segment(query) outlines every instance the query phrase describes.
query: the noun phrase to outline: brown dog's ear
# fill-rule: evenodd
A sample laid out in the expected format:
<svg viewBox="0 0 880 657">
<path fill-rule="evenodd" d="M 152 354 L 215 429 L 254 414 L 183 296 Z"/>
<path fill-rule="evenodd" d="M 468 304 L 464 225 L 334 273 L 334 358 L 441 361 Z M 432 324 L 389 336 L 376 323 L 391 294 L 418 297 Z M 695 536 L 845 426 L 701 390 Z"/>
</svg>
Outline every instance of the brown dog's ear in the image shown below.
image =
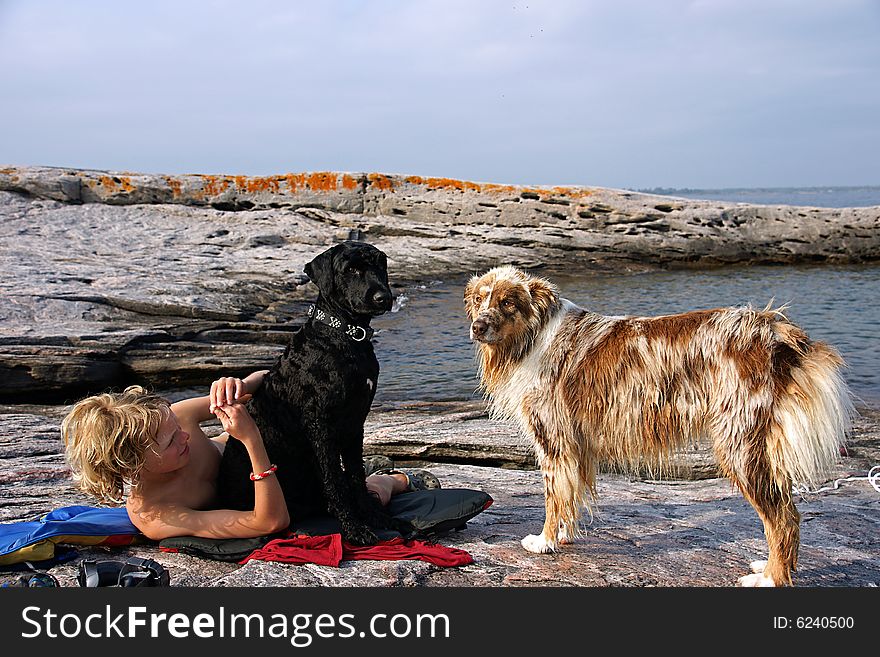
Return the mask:
<svg viewBox="0 0 880 657">
<path fill-rule="evenodd" d="M 469 281 L 465 287 L 463 300 L 465 309 L 469 316 L 472 317 L 475 306 L 474 307 L 473 296 L 477 286 L 478 281 L 480 280 L 478 276 L 473 276 Z"/>
<path fill-rule="evenodd" d="M 537 310 L 539 315 L 546 313 L 549 309 L 557 304 L 559 300 L 559 293 L 558 289 L 555 285 L 544 279 L 538 278 L 533 278 L 528 281 L 528 289 L 532 299 L 533 307 Z"/>
<path fill-rule="evenodd" d="M 339 244 L 318 255 L 310 262 L 305 265 L 304 272 L 309 278 L 318 288 L 321 293 L 328 294 L 332 291 L 334 280 L 333 270 L 334 256 L 342 247 Z"/>
</svg>

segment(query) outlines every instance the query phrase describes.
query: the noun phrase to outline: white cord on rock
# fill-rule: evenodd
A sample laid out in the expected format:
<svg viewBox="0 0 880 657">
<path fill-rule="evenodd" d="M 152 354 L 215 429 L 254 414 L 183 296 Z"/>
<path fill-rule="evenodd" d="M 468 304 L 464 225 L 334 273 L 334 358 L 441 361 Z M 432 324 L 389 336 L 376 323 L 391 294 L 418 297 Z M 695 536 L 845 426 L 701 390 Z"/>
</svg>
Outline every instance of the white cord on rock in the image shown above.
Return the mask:
<svg viewBox="0 0 880 657">
<path fill-rule="evenodd" d="M 865 477 L 856 476 L 838 479 L 834 481 L 832 485 L 812 490 L 805 484 L 793 486 L 793 492 L 800 495 L 809 494 L 816 494 L 829 491 L 837 490 L 842 482 L 858 481 L 865 480 L 880 494 L 880 465 L 874 465 Z"/>
</svg>

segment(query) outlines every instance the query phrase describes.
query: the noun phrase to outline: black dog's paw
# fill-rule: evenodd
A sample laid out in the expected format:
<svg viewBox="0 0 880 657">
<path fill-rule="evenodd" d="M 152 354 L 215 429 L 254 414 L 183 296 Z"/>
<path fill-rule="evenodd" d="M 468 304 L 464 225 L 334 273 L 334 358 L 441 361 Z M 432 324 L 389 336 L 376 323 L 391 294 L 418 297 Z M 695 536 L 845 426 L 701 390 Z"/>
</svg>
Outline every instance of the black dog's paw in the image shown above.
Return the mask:
<svg viewBox="0 0 880 657">
<path fill-rule="evenodd" d="M 375 545 L 379 540 L 377 535 L 370 528 L 365 525 L 353 525 L 355 526 L 343 527 L 342 533 L 344 540 L 351 544 L 360 546 Z"/>
<path fill-rule="evenodd" d="M 390 522 L 388 529 L 391 529 L 401 534 L 404 538 L 411 537 L 414 532 L 414 527 L 409 521 L 393 517 L 389 517 Z"/>
<path fill-rule="evenodd" d="M 365 510 L 364 519 L 370 527 L 381 529 L 387 529 L 392 528 L 392 517 L 383 508 L 376 505 L 377 506 L 372 506 Z"/>
</svg>

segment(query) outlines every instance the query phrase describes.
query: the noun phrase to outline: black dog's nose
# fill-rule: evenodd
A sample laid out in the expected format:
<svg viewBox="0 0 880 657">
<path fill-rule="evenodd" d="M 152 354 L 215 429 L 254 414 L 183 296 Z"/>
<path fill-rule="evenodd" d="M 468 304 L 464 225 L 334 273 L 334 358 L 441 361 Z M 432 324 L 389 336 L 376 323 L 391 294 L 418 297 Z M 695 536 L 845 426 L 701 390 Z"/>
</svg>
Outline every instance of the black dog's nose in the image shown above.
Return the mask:
<svg viewBox="0 0 880 657">
<path fill-rule="evenodd" d="M 471 328 L 472 332 L 474 336 L 478 337 L 484 334 L 488 327 L 488 323 L 481 319 L 477 319 L 472 323 Z"/>
<path fill-rule="evenodd" d="M 373 301 L 375 305 L 379 307 L 383 307 L 390 306 L 392 302 L 392 295 L 386 291 L 380 290 L 375 292 L 373 296 Z"/>
</svg>

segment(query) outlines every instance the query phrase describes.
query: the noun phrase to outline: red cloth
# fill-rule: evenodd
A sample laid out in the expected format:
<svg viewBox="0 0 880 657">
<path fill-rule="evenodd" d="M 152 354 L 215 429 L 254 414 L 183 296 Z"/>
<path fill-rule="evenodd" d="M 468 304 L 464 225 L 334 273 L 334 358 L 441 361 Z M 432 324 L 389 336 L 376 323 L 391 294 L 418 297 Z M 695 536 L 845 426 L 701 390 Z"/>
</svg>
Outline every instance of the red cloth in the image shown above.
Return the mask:
<svg viewBox="0 0 880 657">
<path fill-rule="evenodd" d="M 239 563 L 243 565 L 252 559 L 299 564 L 306 564 L 310 563 L 321 565 L 338 566 L 343 556 L 343 546 L 340 534 L 315 536 L 297 536 L 286 539 L 275 539 L 267 543 L 261 548 L 254 551 Z"/>
<path fill-rule="evenodd" d="M 461 566 L 473 563 L 473 557 L 466 551 L 417 540 L 405 541 L 401 538 L 390 539 L 371 546 L 355 546 L 343 541 L 340 533 L 320 536 L 306 536 L 300 535 L 285 539 L 274 539 L 238 563 L 242 565 L 253 559 L 298 564 L 312 564 L 336 566 L 343 560 L 421 560 L 443 567 Z"/>
</svg>

